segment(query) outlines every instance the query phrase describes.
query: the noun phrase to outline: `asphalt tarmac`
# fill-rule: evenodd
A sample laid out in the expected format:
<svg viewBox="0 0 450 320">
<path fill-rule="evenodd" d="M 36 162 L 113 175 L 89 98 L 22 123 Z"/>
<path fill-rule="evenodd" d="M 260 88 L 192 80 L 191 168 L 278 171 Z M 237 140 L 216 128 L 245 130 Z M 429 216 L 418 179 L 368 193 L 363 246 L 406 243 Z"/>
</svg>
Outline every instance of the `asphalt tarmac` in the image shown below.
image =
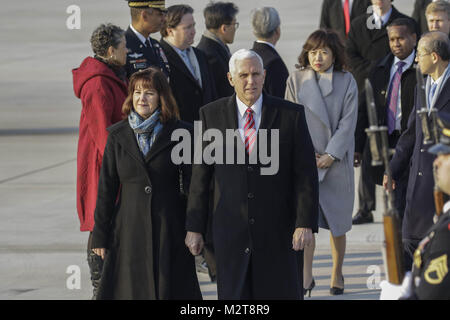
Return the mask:
<svg viewBox="0 0 450 320">
<path fill-rule="evenodd" d="M 91 289 L 86 254 L 87 233 L 80 232 L 75 199 L 77 132 L 81 106 L 73 92 L 71 70 L 79 65 L 86 56 L 91 55 L 89 39 L 93 29 L 101 23 L 110 22 L 126 28 L 129 23 L 129 15 L 126 2 L 105 0 L 93 1 L 42 0 L 26 3 L 4 2 L 0 12 L 1 30 L 0 41 L 3 45 L 0 55 L 0 218 L 0 299 L 90 299 Z M 381 190 L 377 189 L 375 223 L 354 227 L 347 235 L 347 252 L 344 265 L 345 292 L 343 296 L 333 297 L 329 295 L 331 260 L 328 230 L 319 230 L 313 273 L 317 284 L 310 299 L 379 299 L 377 285 L 385 276 L 381 250 L 383 237 L 381 219 Z M 235 1 L 240 10 L 237 19 L 241 23 L 230 51 L 251 47 L 253 40 L 249 19 L 251 9 L 265 4 L 278 8 L 282 23 L 282 36 L 277 47 L 289 70 L 293 70 L 302 45 L 307 36 L 318 27 L 321 1 L 311 0 L 249 1 Z M 210 1 L 200 0 L 184 1 L 194 7 L 197 26 L 196 44 L 204 31 L 203 8 Z M 217 299 L 216 288 L 205 274 L 198 274 L 204 299 Z M 72 14 L 65 11 L 72 5 L 78 6 L 81 14 L 80 29 L 68 29 L 67 21 Z M 403 13 L 412 14 L 413 0 L 396 0 L 394 4 Z M 166 1 L 168 6 L 177 2 Z M 356 180 L 359 173 L 356 169 Z"/>
</svg>

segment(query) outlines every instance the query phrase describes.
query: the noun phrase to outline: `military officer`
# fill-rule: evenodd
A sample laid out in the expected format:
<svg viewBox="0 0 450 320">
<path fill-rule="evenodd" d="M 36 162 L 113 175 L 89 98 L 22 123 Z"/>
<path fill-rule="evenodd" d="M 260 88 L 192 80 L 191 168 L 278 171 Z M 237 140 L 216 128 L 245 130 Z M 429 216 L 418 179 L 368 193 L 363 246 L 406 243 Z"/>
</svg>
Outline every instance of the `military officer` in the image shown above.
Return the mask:
<svg viewBox="0 0 450 320">
<path fill-rule="evenodd" d="M 418 299 L 422 300 L 429 299 L 450 299 L 450 276 L 449 272 L 450 264 L 450 200 L 444 204 L 443 213 L 440 217 L 435 217 L 436 222 L 427 233 L 427 235 L 420 243 L 414 254 L 414 259 L 412 273 L 408 273 L 403 282 L 402 286 L 396 286 L 384 281 L 379 285 L 382 287 L 381 299 Z M 436 184 L 445 194 L 450 195 L 450 114 L 441 112 L 439 115 L 438 123 L 442 131 L 439 143 L 429 149 L 429 152 L 438 155 L 433 165 L 436 171 Z"/>
<path fill-rule="evenodd" d="M 127 0 L 130 8 L 131 20 L 131 24 L 125 33 L 128 51 L 126 69 L 128 78 L 135 72 L 153 66 L 159 67 L 168 77 L 170 72 L 168 61 L 158 41 L 150 37 L 151 33 L 159 32 L 164 22 L 166 10 L 164 0 L 137 1 Z"/>
</svg>

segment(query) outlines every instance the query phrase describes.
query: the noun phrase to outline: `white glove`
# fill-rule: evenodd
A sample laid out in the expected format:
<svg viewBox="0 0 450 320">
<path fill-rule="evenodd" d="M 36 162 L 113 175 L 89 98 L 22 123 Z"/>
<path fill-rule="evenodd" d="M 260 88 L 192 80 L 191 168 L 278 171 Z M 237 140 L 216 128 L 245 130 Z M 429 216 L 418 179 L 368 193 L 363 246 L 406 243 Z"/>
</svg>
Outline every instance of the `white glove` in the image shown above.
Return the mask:
<svg viewBox="0 0 450 320">
<path fill-rule="evenodd" d="M 403 280 L 402 285 L 394 285 L 384 279 L 380 284 L 381 292 L 380 296 L 380 300 L 398 300 L 401 298 L 406 298 L 412 295 L 412 276 L 411 272 L 407 272 Z"/>
</svg>

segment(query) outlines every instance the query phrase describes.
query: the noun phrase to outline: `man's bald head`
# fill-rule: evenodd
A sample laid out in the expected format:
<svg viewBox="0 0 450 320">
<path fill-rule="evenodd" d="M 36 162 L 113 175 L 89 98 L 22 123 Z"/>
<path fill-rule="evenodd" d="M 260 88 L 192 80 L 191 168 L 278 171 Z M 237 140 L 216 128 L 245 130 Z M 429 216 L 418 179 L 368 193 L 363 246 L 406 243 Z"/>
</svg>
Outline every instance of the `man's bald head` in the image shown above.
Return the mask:
<svg viewBox="0 0 450 320">
<path fill-rule="evenodd" d="M 445 33 L 438 31 L 433 31 L 423 35 L 419 42 L 419 47 L 426 53 L 436 53 L 442 60 L 446 61 L 450 61 L 450 42 L 448 37 Z"/>
</svg>

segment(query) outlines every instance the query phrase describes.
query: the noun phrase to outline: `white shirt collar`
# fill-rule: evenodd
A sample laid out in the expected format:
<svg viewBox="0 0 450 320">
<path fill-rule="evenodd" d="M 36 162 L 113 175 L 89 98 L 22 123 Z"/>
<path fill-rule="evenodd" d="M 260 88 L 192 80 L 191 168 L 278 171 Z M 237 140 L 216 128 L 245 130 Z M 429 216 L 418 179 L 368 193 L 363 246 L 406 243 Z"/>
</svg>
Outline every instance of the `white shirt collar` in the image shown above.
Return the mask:
<svg viewBox="0 0 450 320">
<path fill-rule="evenodd" d="M 147 38 L 146 38 L 133 27 L 131 23 L 130 25 L 130 28 L 136 35 L 141 42 L 145 45 L 146 40 L 148 39 L 150 43 L 151 46 L 150 36 Z"/>
<path fill-rule="evenodd" d="M 396 63 L 401 61 L 405 63 L 405 64 L 403 67 L 403 71 L 407 70 L 414 62 L 415 56 L 415 50 L 413 50 L 411 54 L 406 58 L 403 60 L 401 60 L 397 57 L 394 58 L 394 64 L 395 66 L 398 64 Z"/>
<path fill-rule="evenodd" d="M 447 201 L 444 206 L 443 209 L 443 211 L 444 213 L 450 210 L 450 201 Z"/>
<path fill-rule="evenodd" d="M 251 107 L 251 108 L 256 116 L 259 116 L 262 108 L 263 94 L 261 94 L 259 98 L 257 100 Z M 248 108 L 248 106 L 241 101 L 237 95 L 236 96 L 236 100 L 239 113 L 242 119 L 245 115 L 245 113 Z"/>
<path fill-rule="evenodd" d="M 386 24 L 388 21 L 392 12 L 392 6 L 389 11 L 382 16 L 381 17 L 374 11 L 373 15 L 374 15 L 376 21 L 382 21 L 382 26 Z"/>
<path fill-rule="evenodd" d="M 274 49 L 276 50 L 274 45 L 272 43 L 261 40 L 256 40 L 257 43 L 260 43 L 268 45 Z"/>
<path fill-rule="evenodd" d="M 449 62 L 449 65 L 447 67 L 438 79 L 437 78 L 435 82 L 432 77 L 430 76 L 432 75 L 429 76 L 431 80 L 431 85 L 437 84 L 438 86 L 443 80 L 444 76 L 446 73 L 447 68 L 449 68 L 450 64 Z"/>
</svg>

